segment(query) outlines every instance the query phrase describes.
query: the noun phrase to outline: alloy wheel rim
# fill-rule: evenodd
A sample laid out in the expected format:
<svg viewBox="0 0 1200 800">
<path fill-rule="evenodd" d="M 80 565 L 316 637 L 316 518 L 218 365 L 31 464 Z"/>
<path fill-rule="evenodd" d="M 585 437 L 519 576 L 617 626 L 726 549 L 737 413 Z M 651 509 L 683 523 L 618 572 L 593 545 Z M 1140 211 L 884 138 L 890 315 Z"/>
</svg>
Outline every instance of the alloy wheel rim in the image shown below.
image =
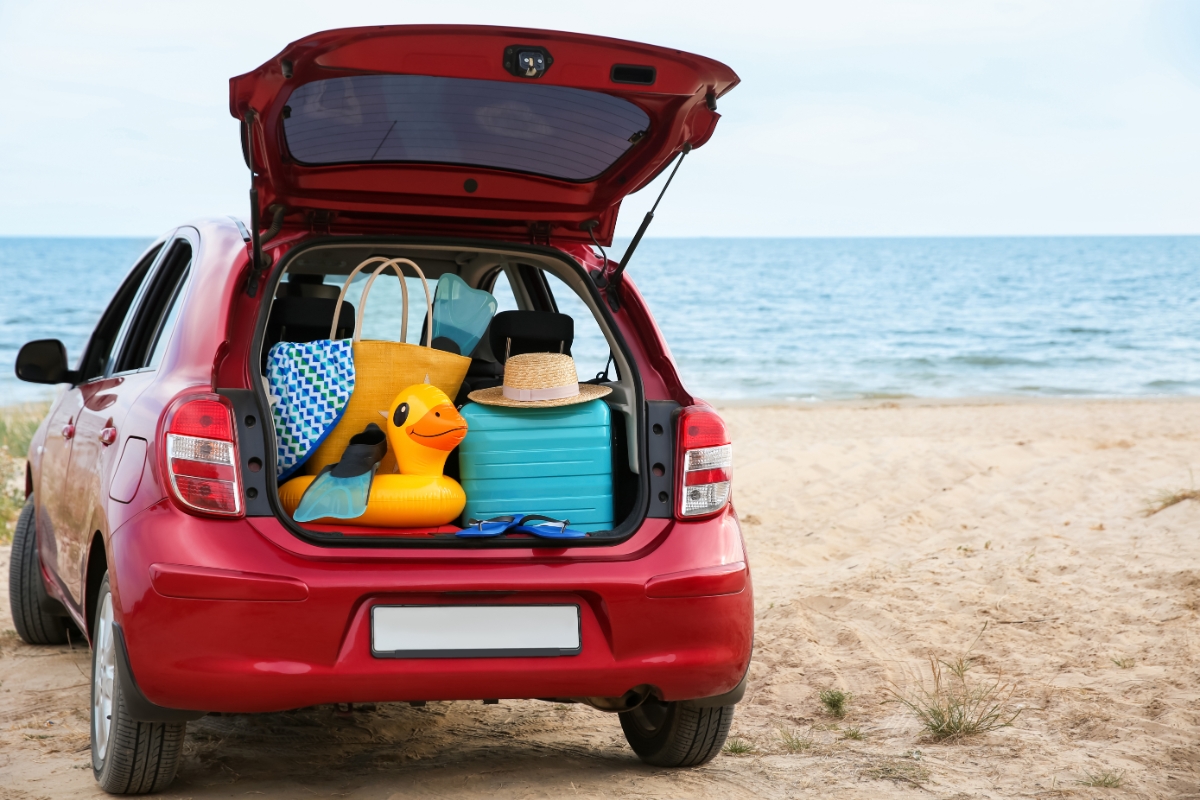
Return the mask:
<svg viewBox="0 0 1200 800">
<path fill-rule="evenodd" d="M 102 601 L 97 627 L 93 663 L 92 718 L 92 734 L 93 748 L 98 760 L 102 762 L 106 755 L 111 734 L 115 680 L 115 640 L 113 634 L 113 610 L 111 593 L 106 593 Z"/>
</svg>

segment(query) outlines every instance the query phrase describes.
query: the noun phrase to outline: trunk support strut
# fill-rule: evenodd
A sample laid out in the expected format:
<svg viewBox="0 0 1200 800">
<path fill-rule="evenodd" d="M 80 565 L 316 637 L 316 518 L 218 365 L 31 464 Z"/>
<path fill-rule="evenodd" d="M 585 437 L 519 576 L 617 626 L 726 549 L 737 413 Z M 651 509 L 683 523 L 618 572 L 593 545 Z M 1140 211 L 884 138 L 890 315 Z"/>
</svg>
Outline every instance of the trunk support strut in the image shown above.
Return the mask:
<svg viewBox="0 0 1200 800">
<path fill-rule="evenodd" d="M 258 191 L 254 184 L 254 179 L 257 175 L 254 164 L 253 125 L 256 114 L 251 108 L 246 114 L 245 131 L 246 153 L 246 161 L 251 173 L 250 206 L 251 226 L 251 269 L 246 288 L 247 297 L 256 297 L 262 273 L 271 266 L 271 258 L 262 251 L 263 245 L 273 239 L 281 230 L 286 212 L 286 206 L 274 204 L 268 209 L 272 214 L 271 226 L 264 232 L 260 234 L 261 221 L 259 212 Z"/>
<path fill-rule="evenodd" d="M 581 225 L 592 237 L 593 241 L 600 250 L 605 266 L 590 273 L 597 288 L 605 289 L 609 304 L 613 311 L 620 310 L 619 289 L 623 272 L 653 219 L 656 210 L 684 159 L 693 147 L 685 142 L 673 169 L 651 209 L 646 215 L 612 275 L 605 277 L 604 270 L 608 262 L 604 249 L 595 241 L 594 230 L 599 220 L 589 220 Z"/>
</svg>

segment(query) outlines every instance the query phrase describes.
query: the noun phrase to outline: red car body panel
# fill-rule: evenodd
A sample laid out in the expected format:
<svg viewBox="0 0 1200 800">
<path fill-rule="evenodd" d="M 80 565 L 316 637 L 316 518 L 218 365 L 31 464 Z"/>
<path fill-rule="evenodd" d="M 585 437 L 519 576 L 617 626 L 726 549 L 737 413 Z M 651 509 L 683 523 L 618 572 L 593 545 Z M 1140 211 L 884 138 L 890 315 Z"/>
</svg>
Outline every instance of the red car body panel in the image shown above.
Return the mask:
<svg viewBox="0 0 1200 800">
<path fill-rule="evenodd" d="M 192 517 L 165 500 L 148 508 L 112 535 L 113 570 L 120 578 L 118 610 L 138 684 L 148 699 L 165 707 L 241 712 L 278 710 L 328 702 L 603 696 L 619 696 L 635 686 L 651 683 L 669 700 L 717 695 L 735 688 L 744 675 L 751 646 L 752 601 L 740 532 L 731 511 L 698 524 L 651 520 L 617 551 L 457 551 L 331 550 L 306 544 L 269 518 L 220 521 Z M 375 604 L 482 603 L 578 603 L 583 611 L 583 649 L 579 656 L 548 658 L 389 659 L 371 657 L 368 609 Z M 710 567 L 724 564 L 726 572 L 668 598 L 649 599 L 646 586 L 682 570 Z M 241 578 L 240 594 L 276 595 L 275 599 L 231 600 L 231 584 Z M 742 587 L 729 585 L 728 571 L 743 576 Z"/>
<path fill-rule="evenodd" d="M 256 387 L 254 335 L 268 291 L 246 292 L 253 257 L 244 227 L 221 217 L 176 230 L 192 244 L 191 273 L 171 338 L 158 368 L 101 379 L 70 389 L 58 400 L 31 443 L 29 464 L 37 503 L 39 548 L 46 586 L 86 632 L 95 610 L 89 596 L 106 568 L 135 681 L 148 701 L 168 709 L 237 712 L 271 711 L 329 702 L 619 696 L 648 684 L 667 700 L 715 697 L 733 690 L 746 675 L 753 642 L 753 600 L 747 556 L 733 506 L 700 521 L 646 517 L 627 539 L 602 547 L 453 548 L 331 547 L 299 536 L 274 515 L 222 519 L 188 512 L 173 498 L 165 468 L 165 424 L 171 407 L 188 396 Z M 556 79 L 589 86 L 590 77 L 571 78 L 570 64 L 627 56 L 658 66 L 662 89 L 681 108 L 707 92 L 727 92 L 737 77 L 716 62 L 671 51 L 592 37 L 501 29 L 425 27 L 335 31 L 310 37 L 284 50 L 299 77 L 350 64 L 379 71 L 391 67 L 391 45 L 412 35 L 451 54 L 491 50 L 497 42 L 542 43 L 555 51 Z M 581 607 L 583 644 L 579 655 L 536 658 L 377 658 L 370 651 L 370 610 L 374 605 L 482 603 L 575 603 Z M 299 245 L 379 233 L 404 234 L 413 204 L 434 207 L 438 181 L 416 182 L 417 194 L 405 199 L 371 197 L 371 215 L 358 217 L 311 187 L 302 171 L 283 162 L 282 150 L 266 148 L 258 181 L 267 205 L 283 198 L 292 210 L 264 252 L 278 266 Z M 643 400 L 693 405 L 661 333 L 634 283 L 626 276 L 609 318 L 640 378 Z M 616 264 L 603 262 L 564 225 L 592 215 L 613 221 L 624 190 L 605 175 L 575 198 L 543 192 L 554 233 L 541 252 L 611 276 Z M 267 133 L 283 98 L 278 58 L 232 83 L 234 114 L 254 107 Z M 514 196 L 488 206 L 455 201 L 459 216 L 444 215 L 441 224 L 461 242 L 478 232 L 472 220 L 485 211 L 499 219 L 527 219 L 531 204 Z M 641 186 L 681 146 L 692 110 L 672 119 L 667 138 L 613 169 L 637 168 L 629 187 Z M 437 61 L 439 73 L 508 80 L 490 60 Z M 423 168 L 392 164 L 370 168 L 413 182 Z M 306 215 L 315 206 L 340 213 L 335 226 Z M 511 247 L 510 228 L 488 228 L 497 248 Z"/>
</svg>

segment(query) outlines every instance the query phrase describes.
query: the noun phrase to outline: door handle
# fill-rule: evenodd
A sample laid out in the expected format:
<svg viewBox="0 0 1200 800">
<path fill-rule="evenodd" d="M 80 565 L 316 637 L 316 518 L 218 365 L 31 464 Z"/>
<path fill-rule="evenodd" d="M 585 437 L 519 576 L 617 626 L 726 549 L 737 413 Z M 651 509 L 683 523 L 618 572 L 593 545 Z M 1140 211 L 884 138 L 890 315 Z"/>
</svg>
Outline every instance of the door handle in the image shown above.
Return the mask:
<svg viewBox="0 0 1200 800">
<path fill-rule="evenodd" d="M 67 423 L 62 429 L 61 433 L 64 439 L 69 440 L 74 438 L 76 428 L 74 424 Z"/>
<path fill-rule="evenodd" d="M 107 446 L 113 444 L 117 438 L 117 431 L 115 427 L 110 426 L 102 429 L 99 435 L 99 438 L 103 445 Z"/>
</svg>

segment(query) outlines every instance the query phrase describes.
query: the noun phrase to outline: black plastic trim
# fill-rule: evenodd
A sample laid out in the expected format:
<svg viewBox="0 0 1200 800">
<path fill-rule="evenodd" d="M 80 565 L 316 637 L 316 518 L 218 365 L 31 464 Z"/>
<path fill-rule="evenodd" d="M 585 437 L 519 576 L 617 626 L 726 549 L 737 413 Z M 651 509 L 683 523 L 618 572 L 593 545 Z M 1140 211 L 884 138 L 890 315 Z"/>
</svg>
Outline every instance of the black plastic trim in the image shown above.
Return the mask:
<svg viewBox="0 0 1200 800">
<path fill-rule="evenodd" d="M 135 721 L 153 723 L 175 723 L 191 721 L 205 716 L 208 712 L 165 708 L 157 705 L 148 700 L 137 685 L 129 660 L 121 626 L 114 622 L 113 627 L 117 659 L 117 678 L 120 683 L 121 695 L 128 712 Z"/>
<path fill-rule="evenodd" d="M 738 685 L 728 692 L 717 696 L 681 701 L 682 705 L 693 708 L 706 708 L 726 706 L 736 704 L 742 700 L 748 687 L 749 673 L 749 664 L 746 671 Z"/>
<path fill-rule="evenodd" d="M 656 68 L 652 66 L 624 64 L 613 64 L 610 73 L 610 79 L 613 83 L 646 86 L 653 85 L 656 79 Z"/>
<path fill-rule="evenodd" d="M 555 258 L 579 274 L 631 369 L 635 392 L 634 405 L 645 409 L 644 389 L 638 365 L 602 296 L 580 263 L 553 246 L 523 244 L 509 241 L 451 237 L 341 236 L 319 236 L 303 242 L 288 251 L 273 265 L 263 281 L 265 289 L 249 352 L 260 355 L 268 317 L 267 308 L 289 263 L 304 252 L 319 247 L 333 245 L 358 246 L 445 246 L 516 252 Z M 291 534 L 314 545 L 343 548 L 416 549 L 514 549 L 559 552 L 567 549 L 610 546 L 625 541 L 637 531 L 647 517 L 651 499 L 647 477 L 649 471 L 643 467 L 634 507 L 626 520 L 611 531 L 592 534 L 585 539 L 555 540 L 551 543 L 532 542 L 528 539 L 464 539 L 451 534 L 423 537 L 366 537 L 307 530 L 291 521 L 279 502 L 277 488 L 268 482 L 267 496 L 271 510 L 270 514 L 248 514 L 252 516 L 275 516 Z M 270 419 L 270 415 L 261 413 L 266 395 L 256 387 L 262 386 L 261 358 L 256 356 L 249 365 L 251 381 L 262 419 Z M 264 474 L 276 475 L 275 452 L 266 445 L 267 429 L 265 425 L 261 432 L 264 442 Z M 638 456 L 645 455 L 649 427 L 644 413 L 638 417 L 638 440 L 642 449 Z M 639 464 L 646 465 L 646 459 L 639 457 Z"/>
<path fill-rule="evenodd" d="M 674 401 L 652 401 L 646 402 L 648 471 L 650 494 L 647 516 L 653 518 L 672 518 L 674 514 L 674 492 L 675 486 L 674 473 L 676 457 L 675 440 L 675 416 L 681 406 Z M 658 476 L 654 468 L 661 465 L 664 474 Z"/>
<path fill-rule="evenodd" d="M 243 484 L 243 507 L 247 516 L 261 517 L 274 515 L 268 496 L 268 462 L 263 431 L 263 424 L 273 424 L 270 415 L 263 416 L 255 391 L 247 389 L 218 389 L 217 394 L 229 400 L 233 407 L 237 426 L 237 447 Z M 251 464 L 257 460 L 258 470 L 253 470 Z"/>
</svg>

